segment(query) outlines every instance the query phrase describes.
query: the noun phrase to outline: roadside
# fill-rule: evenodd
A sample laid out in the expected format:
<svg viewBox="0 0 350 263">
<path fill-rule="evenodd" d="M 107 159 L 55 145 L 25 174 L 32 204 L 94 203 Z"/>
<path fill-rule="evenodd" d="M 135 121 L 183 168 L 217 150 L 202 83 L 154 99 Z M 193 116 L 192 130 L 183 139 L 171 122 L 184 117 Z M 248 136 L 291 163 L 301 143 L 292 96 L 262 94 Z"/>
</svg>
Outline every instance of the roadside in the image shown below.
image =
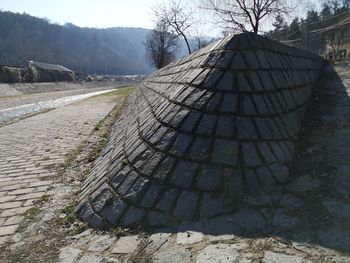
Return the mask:
<svg viewBox="0 0 350 263">
<path fill-rule="evenodd" d="M 73 202 L 72 194 L 79 189 L 80 181 L 89 168 L 89 164 L 95 159 L 106 140 L 111 126 L 121 110 L 124 100 L 132 88 L 123 88 L 57 109 L 0 128 L 0 146 L 2 150 L 0 158 L 0 175 L 1 179 L 0 190 L 0 237 L 1 247 L 0 262 L 50 262 L 49 257 L 57 253 L 57 248 L 65 242 L 64 233 L 72 230 L 66 226 L 70 219 L 64 219 L 64 212 L 60 212 L 68 203 Z M 47 186 L 37 193 L 33 184 Z M 11 217 L 15 224 L 6 225 Z M 9 204 L 16 204 L 15 208 L 8 208 Z M 21 222 L 14 222 L 13 217 L 17 218 Z M 28 196 L 29 192 L 35 196 Z M 73 173 L 76 169 L 79 173 Z M 25 200 L 27 194 L 29 199 Z M 44 253 L 39 257 L 40 252 Z M 21 153 L 17 149 L 22 149 Z M 64 173 L 64 177 L 60 176 Z"/>
<path fill-rule="evenodd" d="M 80 82 L 79 81 L 73 82 L 45 82 L 23 83 L 0 83 L 0 98 L 7 97 L 12 97 L 22 95 L 34 94 L 43 93 L 47 93 L 61 91 L 68 91 L 85 89 L 89 89 L 102 88 L 116 86 L 122 86 L 133 85 L 139 82 L 143 78 L 140 76 L 135 77 L 131 76 L 125 76 L 124 78 L 117 80 L 86 81 Z"/>
<path fill-rule="evenodd" d="M 46 111 L 46 112 L 52 109 L 65 106 L 73 103 L 79 101 L 95 96 L 106 93 L 110 92 L 116 89 L 114 86 L 112 89 L 102 90 L 70 96 L 61 97 L 56 99 L 51 99 L 23 105 L 3 110 L 0 110 L 0 126 L 15 122 L 21 119 L 32 116 L 41 112 Z"/>
<path fill-rule="evenodd" d="M 24 83 L 8 84 L 0 83 L 0 127 L 7 124 L 16 122 L 22 119 L 36 115 L 36 114 L 46 112 L 54 108 L 61 107 L 65 105 L 97 95 L 100 93 L 107 92 L 114 89 L 125 87 L 129 85 L 137 83 L 140 80 L 132 77 L 117 81 L 69 82 L 45 83 Z"/>
<path fill-rule="evenodd" d="M 56 99 L 68 96 L 71 96 L 83 94 L 115 88 L 118 86 L 116 85 L 111 85 L 105 87 L 97 88 L 93 88 L 87 89 L 85 88 L 73 90 L 69 90 L 57 91 L 38 93 L 24 94 L 13 96 L 8 96 L 0 97 L 0 110 L 21 106 L 27 104 L 35 103 L 48 100 Z"/>
</svg>

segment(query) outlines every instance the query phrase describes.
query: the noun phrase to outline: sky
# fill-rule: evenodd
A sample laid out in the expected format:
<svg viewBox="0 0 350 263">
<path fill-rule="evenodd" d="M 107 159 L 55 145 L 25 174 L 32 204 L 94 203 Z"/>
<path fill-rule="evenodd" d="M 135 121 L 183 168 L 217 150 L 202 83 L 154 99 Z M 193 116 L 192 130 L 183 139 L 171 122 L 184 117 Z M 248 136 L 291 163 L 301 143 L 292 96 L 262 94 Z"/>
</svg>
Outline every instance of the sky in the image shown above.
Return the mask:
<svg viewBox="0 0 350 263">
<path fill-rule="evenodd" d="M 22 13 L 24 12 L 33 16 L 42 18 L 46 18 L 53 23 L 64 24 L 69 22 L 81 27 L 94 27 L 101 28 L 122 26 L 123 27 L 135 27 L 152 28 L 153 24 L 152 7 L 156 7 L 157 3 L 163 2 L 166 0 L 0 0 L 0 9 L 3 10 Z M 322 0 L 304 0 L 304 4 L 309 5 L 314 5 L 316 8 Z M 181 2 L 184 4 L 193 2 L 193 0 L 182 0 Z M 301 9 L 298 14 L 303 13 Z"/>
<path fill-rule="evenodd" d="M 0 0 L 0 9 L 8 11 L 23 13 L 24 12 L 33 16 L 43 18 L 47 18 L 52 22 L 63 24 L 67 22 L 83 27 L 96 27 L 101 28 L 121 26 L 132 27 L 137 27 L 152 28 L 153 24 L 151 7 L 158 3 L 158 0 Z"/>
</svg>

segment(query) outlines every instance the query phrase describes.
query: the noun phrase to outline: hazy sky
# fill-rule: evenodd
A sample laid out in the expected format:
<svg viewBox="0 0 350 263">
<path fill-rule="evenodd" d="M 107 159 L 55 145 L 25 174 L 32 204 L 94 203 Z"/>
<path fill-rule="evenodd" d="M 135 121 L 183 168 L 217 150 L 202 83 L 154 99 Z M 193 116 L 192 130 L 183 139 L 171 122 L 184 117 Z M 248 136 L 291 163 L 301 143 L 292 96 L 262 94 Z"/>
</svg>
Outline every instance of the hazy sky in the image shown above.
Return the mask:
<svg viewBox="0 0 350 263">
<path fill-rule="evenodd" d="M 69 22 L 81 27 L 97 27 L 101 28 L 121 26 L 151 28 L 153 27 L 152 14 L 151 7 L 166 0 L 0 0 L 0 9 L 21 13 L 25 12 L 31 15 L 43 18 L 47 18 L 52 22 L 63 24 Z M 314 3 L 319 3 L 323 0 L 306 0 L 302 1 L 307 5 Z M 182 3 L 193 2 L 193 0 L 182 0 Z M 302 11 L 297 14 L 302 15 Z"/>
<path fill-rule="evenodd" d="M 53 22 L 57 22 L 61 24 L 68 22 L 72 23 L 78 26 L 91 27 L 100 27 L 98 28 L 120 26 L 137 27 L 152 28 L 152 18 L 150 8 L 156 4 L 159 0 L 0 0 L 0 9 L 16 12 L 25 12 L 31 15 L 43 18 L 44 16 Z"/>
</svg>

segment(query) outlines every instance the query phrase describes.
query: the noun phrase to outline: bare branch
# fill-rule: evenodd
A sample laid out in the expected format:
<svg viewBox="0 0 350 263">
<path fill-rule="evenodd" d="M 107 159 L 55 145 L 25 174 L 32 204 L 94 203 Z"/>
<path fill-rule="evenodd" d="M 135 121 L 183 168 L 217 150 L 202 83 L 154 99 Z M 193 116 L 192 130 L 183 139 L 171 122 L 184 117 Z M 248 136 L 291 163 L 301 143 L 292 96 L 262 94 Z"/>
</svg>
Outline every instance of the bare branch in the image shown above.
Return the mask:
<svg viewBox="0 0 350 263">
<path fill-rule="evenodd" d="M 176 2 L 175 0 L 169 0 L 168 4 L 160 4 L 156 7 L 154 11 L 155 13 L 155 17 L 160 21 L 164 21 L 168 26 L 172 28 L 173 33 L 183 38 L 186 44 L 189 54 L 191 54 L 191 49 L 187 34 L 193 23 L 192 10 L 184 6 L 182 6 L 180 1 Z"/>
<path fill-rule="evenodd" d="M 169 26 L 163 21 L 158 21 L 155 29 L 150 32 L 147 36 L 144 44 L 146 49 L 146 54 L 150 63 L 159 69 L 163 67 L 172 62 L 175 58 L 174 54 L 177 47 L 177 37 L 169 32 Z"/>
<path fill-rule="evenodd" d="M 217 24 L 227 30 L 230 28 L 234 31 L 242 31 L 240 32 L 251 31 L 256 33 L 260 32 L 260 28 L 263 21 L 267 16 L 275 16 L 283 14 L 288 14 L 294 7 L 287 5 L 287 0 L 201 0 L 201 7 L 204 9 L 213 11 L 217 18 Z"/>
</svg>

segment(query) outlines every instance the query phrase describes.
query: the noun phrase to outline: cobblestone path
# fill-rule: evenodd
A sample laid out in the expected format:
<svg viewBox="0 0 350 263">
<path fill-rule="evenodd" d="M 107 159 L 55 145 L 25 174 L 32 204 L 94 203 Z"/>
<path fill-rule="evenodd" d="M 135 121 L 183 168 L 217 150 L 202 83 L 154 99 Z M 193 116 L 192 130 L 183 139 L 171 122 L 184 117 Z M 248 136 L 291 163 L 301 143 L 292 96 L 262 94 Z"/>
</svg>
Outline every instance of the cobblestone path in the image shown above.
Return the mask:
<svg viewBox="0 0 350 263">
<path fill-rule="evenodd" d="M 99 99 L 95 99 L 76 103 L 28 118 L 0 128 L 0 238 L 14 234 L 27 211 L 33 207 L 33 202 L 43 197 L 46 193 L 52 183 L 53 177 L 57 175 L 56 167 L 64 161 L 66 155 L 87 137 L 97 122 L 103 118 L 114 106 L 113 101 Z"/>
<path fill-rule="evenodd" d="M 21 106 L 25 104 L 37 103 L 37 102 L 49 100 L 56 99 L 64 97 L 78 95 L 105 90 L 115 88 L 119 84 L 111 84 L 104 87 L 88 88 L 83 87 L 80 89 L 65 90 L 59 91 L 49 92 L 35 93 L 23 95 L 15 96 L 4 97 L 0 97 L 0 110 L 2 110 L 14 107 Z"/>
<path fill-rule="evenodd" d="M 349 202 L 350 184 L 350 107 L 349 93 L 350 89 L 350 64 L 344 63 L 333 67 L 328 67 L 324 75 L 323 83 L 315 94 L 313 106 L 301 135 L 295 160 L 291 170 L 292 180 L 285 188 L 279 204 L 274 207 L 262 207 L 254 206 L 242 208 L 235 213 L 176 227 L 128 235 L 120 237 L 111 233 L 105 234 L 90 230 L 71 237 L 71 244 L 61 249 L 59 262 L 170 262 L 195 262 L 199 263 L 212 262 L 229 263 L 233 262 L 252 263 L 274 263 L 278 262 L 289 263 L 332 262 L 343 263 L 350 262 L 350 206 Z"/>
</svg>

